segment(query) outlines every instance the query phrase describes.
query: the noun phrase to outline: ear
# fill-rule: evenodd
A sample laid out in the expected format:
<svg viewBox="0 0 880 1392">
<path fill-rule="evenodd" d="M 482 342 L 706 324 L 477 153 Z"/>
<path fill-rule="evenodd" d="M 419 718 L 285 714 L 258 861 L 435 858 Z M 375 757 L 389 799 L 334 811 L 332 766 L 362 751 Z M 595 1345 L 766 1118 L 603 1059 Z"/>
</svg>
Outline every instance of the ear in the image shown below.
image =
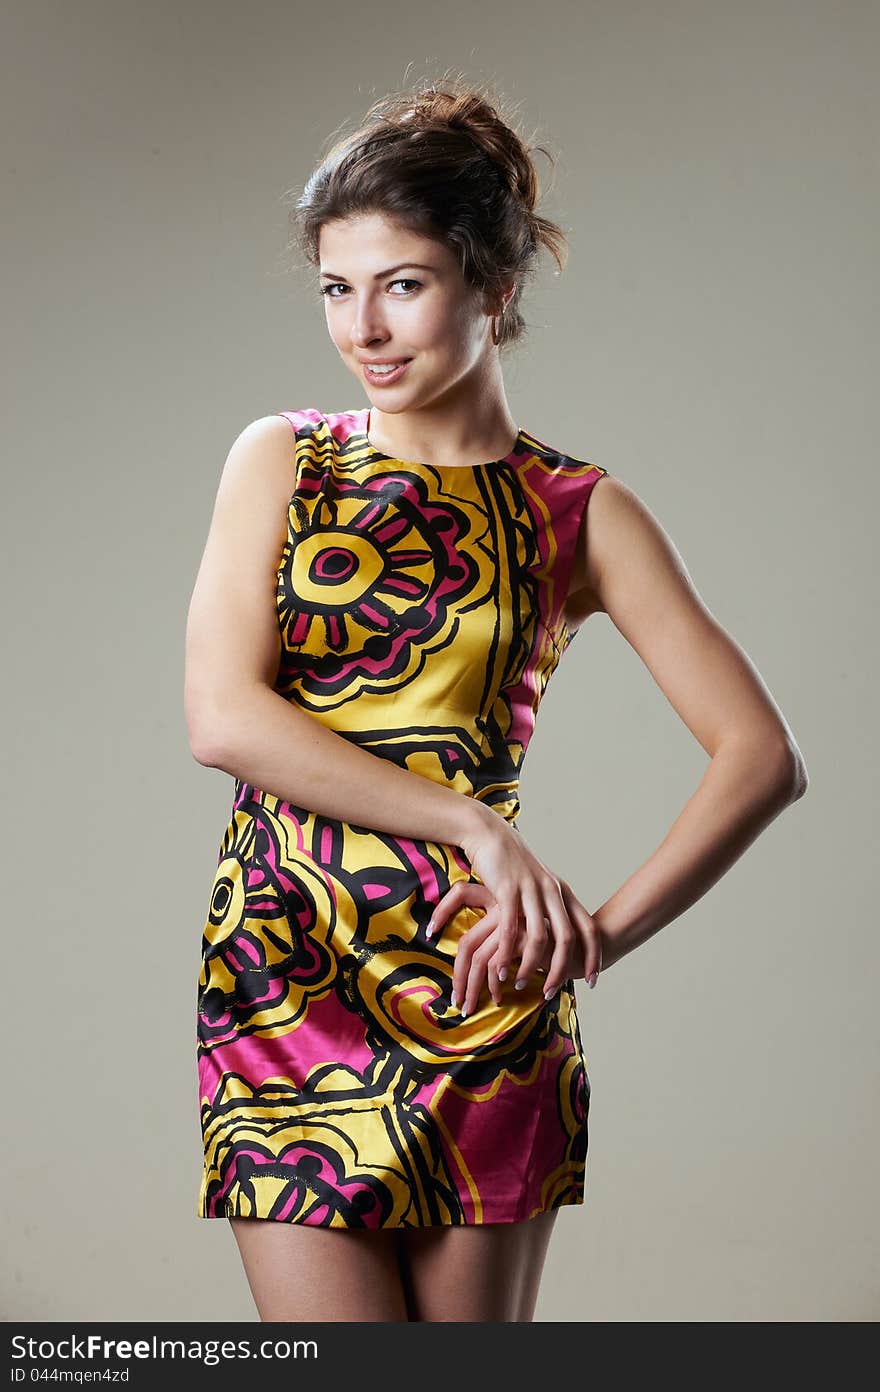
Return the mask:
<svg viewBox="0 0 880 1392">
<path fill-rule="evenodd" d="M 517 286 L 515 280 L 504 286 L 500 291 L 493 293 L 488 291 L 484 293 L 483 300 L 484 311 L 488 316 L 493 317 L 500 315 L 505 311 L 515 295 Z"/>
<path fill-rule="evenodd" d="M 498 302 L 498 307 L 496 311 L 499 314 L 510 306 L 516 293 L 517 287 L 517 283 L 514 281 L 508 283 L 504 288 Z"/>
</svg>

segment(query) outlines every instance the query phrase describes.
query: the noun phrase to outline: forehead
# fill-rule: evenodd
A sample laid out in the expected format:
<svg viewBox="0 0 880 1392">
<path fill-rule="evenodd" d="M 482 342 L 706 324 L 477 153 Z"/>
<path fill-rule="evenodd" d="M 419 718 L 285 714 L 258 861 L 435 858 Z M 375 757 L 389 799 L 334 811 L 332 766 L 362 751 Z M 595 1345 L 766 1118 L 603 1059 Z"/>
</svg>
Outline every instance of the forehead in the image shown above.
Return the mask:
<svg viewBox="0 0 880 1392">
<path fill-rule="evenodd" d="M 348 270 L 369 274 L 391 265 L 412 260 L 442 269 L 456 264 L 451 250 L 441 242 L 397 223 L 381 213 L 369 213 L 331 221 L 322 226 L 319 235 L 319 256 L 322 270 L 328 267 L 341 273 Z"/>
</svg>

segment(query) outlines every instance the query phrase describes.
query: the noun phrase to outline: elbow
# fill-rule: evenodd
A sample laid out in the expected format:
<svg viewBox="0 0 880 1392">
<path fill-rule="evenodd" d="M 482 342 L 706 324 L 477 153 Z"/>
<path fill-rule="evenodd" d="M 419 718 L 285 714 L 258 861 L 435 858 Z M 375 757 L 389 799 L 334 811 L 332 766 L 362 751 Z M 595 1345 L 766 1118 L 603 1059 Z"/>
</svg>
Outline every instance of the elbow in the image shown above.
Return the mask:
<svg viewBox="0 0 880 1392">
<path fill-rule="evenodd" d="M 805 794 L 809 785 L 809 779 L 805 763 L 799 751 L 797 751 L 797 761 L 793 773 L 793 790 L 792 801 L 796 801 Z"/>
<path fill-rule="evenodd" d="M 196 762 L 203 766 L 217 768 L 223 767 L 223 758 L 217 743 L 203 740 L 196 741 L 191 738 L 190 743 L 191 752 Z"/>
<path fill-rule="evenodd" d="M 219 767 L 221 763 L 220 747 L 219 741 L 211 736 L 209 732 L 200 729 L 196 731 L 190 731 L 189 738 L 189 744 L 192 755 L 196 762 L 206 767 Z"/>
<path fill-rule="evenodd" d="M 785 731 L 758 735 L 753 731 L 731 736 L 725 746 L 735 760 L 741 761 L 745 775 L 762 801 L 768 800 L 780 811 L 803 796 L 807 789 L 809 781 L 804 758 L 790 734 Z"/>
<path fill-rule="evenodd" d="M 185 703 L 186 721 L 191 752 L 198 763 L 210 767 L 226 769 L 230 750 L 237 748 L 240 732 L 252 724 L 254 696 L 265 688 L 262 683 L 254 683 L 246 687 L 238 686 L 232 690 L 226 689 L 222 692 L 199 693 L 198 699 L 192 691 Z"/>
<path fill-rule="evenodd" d="M 795 802 L 805 794 L 809 785 L 809 779 L 805 761 L 799 748 L 793 740 L 786 736 L 769 747 L 767 759 L 775 789 L 786 804 Z"/>
<path fill-rule="evenodd" d="M 210 721 L 202 715 L 187 711 L 186 719 L 189 747 L 194 759 L 201 765 L 208 767 L 221 767 L 223 762 L 223 744 L 217 721 Z"/>
<path fill-rule="evenodd" d="M 197 762 L 206 766 L 227 770 L 230 753 L 238 750 L 242 734 L 261 718 L 263 697 L 268 688 L 265 681 L 253 681 L 246 685 L 239 683 L 233 688 L 199 693 L 198 697 L 191 691 L 185 706 L 190 749 Z"/>
<path fill-rule="evenodd" d="M 222 767 L 226 749 L 230 722 L 237 713 L 240 705 L 240 691 L 219 686 L 218 681 L 196 676 L 188 671 L 185 683 L 183 706 L 189 746 L 195 761 L 207 767 Z"/>
</svg>

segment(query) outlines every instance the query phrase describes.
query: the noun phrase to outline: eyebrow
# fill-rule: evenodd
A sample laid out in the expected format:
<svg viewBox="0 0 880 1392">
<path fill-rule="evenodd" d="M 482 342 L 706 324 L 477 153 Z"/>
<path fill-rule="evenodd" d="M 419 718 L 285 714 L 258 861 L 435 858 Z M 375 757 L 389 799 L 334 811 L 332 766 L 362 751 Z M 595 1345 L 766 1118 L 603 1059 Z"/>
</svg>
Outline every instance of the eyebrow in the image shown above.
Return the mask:
<svg viewBox="0 0 880 1392">
<path fill-rule="evenodd" d="M 404 262 L 381 271 L 377 272 L 373 278 L 377 280 L 381 279 L 397 270 L 409 268 L 413 268 L 430 271 L 435 271 L 434 267 L 422 263 L 408 262 Z M 345 280 L 345 277 L 329 271 L 320 271 L 321 277 L 327 277 L 336 280 Z"/>
</svg>

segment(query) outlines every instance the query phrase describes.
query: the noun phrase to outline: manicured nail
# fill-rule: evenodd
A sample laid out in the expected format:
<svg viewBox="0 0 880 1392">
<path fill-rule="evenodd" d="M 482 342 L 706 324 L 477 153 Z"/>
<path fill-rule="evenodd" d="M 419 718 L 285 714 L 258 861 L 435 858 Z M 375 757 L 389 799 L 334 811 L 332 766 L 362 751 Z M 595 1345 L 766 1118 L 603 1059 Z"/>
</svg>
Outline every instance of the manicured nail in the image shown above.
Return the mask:
<svg viewBox="0 0 880 1392">
<path fill-rule="evenodd" d="M 502 966 L 499 970 L 497 975 L 499 980 L 502 981 L 506 980 L 507 976 L 507 966 Z"/>
<path fill-rule="evenodd" d="M 430 937 L 434 930 L 434 926 L 433 919 L 428 921 L 426 928 L 426 937 Z"/>
<path fill-rule="evenodd" d="M 461 1017 L 464 1018 L 467 1016 L 468 1012 L 467 1005 L 463 1004 L 461 1011 Z"/>
<path fill-rule="evenodd" d="M 549 990 L 544 992 L 544 997 L 545 1001 L 549 1002 L 556 994 L 556 990 Z"/>
<path fill-rule="evenodd" d="M 453 991 L 451 994 L 451 1004 L 453 1008 L 457 1007 L 457 1000 L 456 993 Z"/>
<path fill-rule="evenodd" d="M 588 984 L 590 988 L 595 987 L 598 978 L 598 974 L 595 970 L 588 979 Z"/>
<path fill-rule="evenodd" d="M 527 979 L 517 980 L 515 983 L 515 989 L 518 990 L 524 989 L 527 984 Z"/>
</svg>

